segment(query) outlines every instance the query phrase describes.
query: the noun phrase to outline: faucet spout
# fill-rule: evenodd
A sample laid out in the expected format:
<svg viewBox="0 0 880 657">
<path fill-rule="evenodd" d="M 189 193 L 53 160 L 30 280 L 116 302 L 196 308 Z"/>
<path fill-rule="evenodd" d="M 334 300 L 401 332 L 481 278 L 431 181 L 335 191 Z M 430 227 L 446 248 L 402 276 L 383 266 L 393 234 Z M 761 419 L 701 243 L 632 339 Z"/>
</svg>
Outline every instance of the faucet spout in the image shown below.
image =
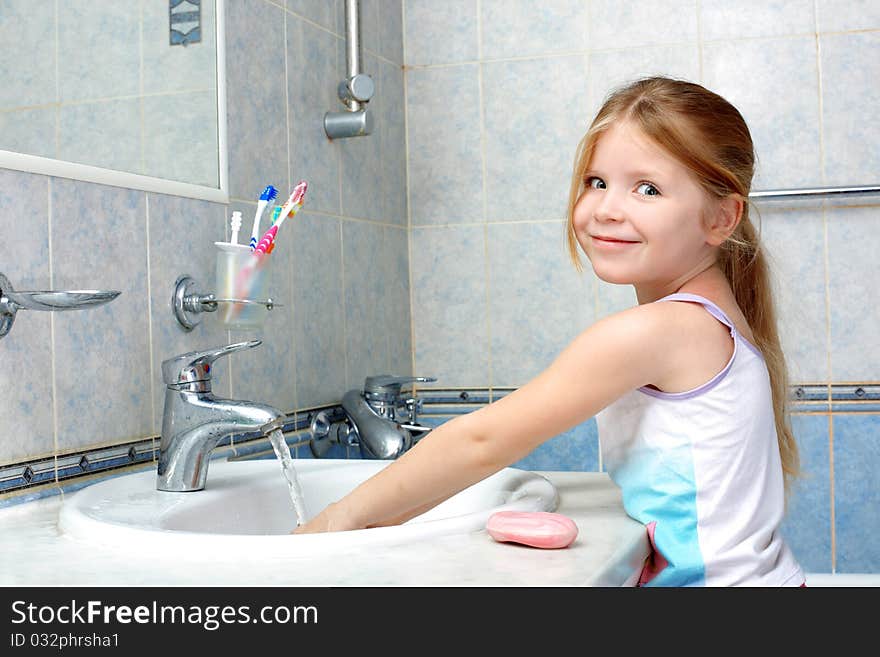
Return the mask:
<svg viewBox="0 0 880 657">
<path fill-rule="evenodd" d="M 358 435 L 362 453 L 366 458 L 377 459 L 395 459 L 412 446 L 412 434 L 395 421 L 377 415 L 371 408 L 359 390 L 350 390 L 343 396 L 342 407 L 351 419 Z"/>
<path fill-rule="evenodd" d="M 163 380 L 166 386 L 159 460 L 157 471 L 157 490 L 181 492 L 202 490 L 205 486 L 210 453 L 222 438 L 235 433 L 259 432 L 265 436 L 283 426 L 285 414 L 271 406 L 244 400 L 231 400 L 214 397 L 211 390 L 213 364 L 219 357 L 261 345 L 260 339 L 177 355 L 162 362 Z"/>
<path fill-rule="evenodd" d="M 205 486 L 210 453 L 222 438 L 235 433 L 259 432 L 265 435 L 283 425 L 285 414 L 271 406 L 248 401 L 217 398 L 210 393 L 175 389 L 168 387 L 166 391 L 165 406 L 158 467 L 157 490 L 179 492 L 203 490 Z"/>
</svg>

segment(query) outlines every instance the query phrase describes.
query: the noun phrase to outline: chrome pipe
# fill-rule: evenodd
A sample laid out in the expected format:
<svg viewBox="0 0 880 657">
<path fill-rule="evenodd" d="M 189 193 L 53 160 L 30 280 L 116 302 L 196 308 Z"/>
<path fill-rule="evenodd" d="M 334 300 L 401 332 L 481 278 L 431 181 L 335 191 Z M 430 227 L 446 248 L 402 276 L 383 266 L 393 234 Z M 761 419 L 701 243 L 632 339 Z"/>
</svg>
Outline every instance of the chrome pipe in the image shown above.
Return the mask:
<svg viewBox="0 0 880 657">
<path fill-rule="evenodd" d="M 347 79 L 352 81 L 360 72 L 362 56 L 360 34 L 360 0 L 345 0 L 346 53 Z M 342 100 L 351 111 L 361 110 L 361 103 L 356 99 L 350 96 Z"/>
<path fill-rule="evenodd" d="M 375 93 L 375 83 L 369 75 L 361 72 L 362 52 L 360 34 L 360 0 L 345 0 L 346 64 L 346 78 L 337 85 L 337 95 L 347 111 L 324 113 L 324 127 L 326 135 L 331 139 L 348 138 L 372 134 L 374 123 L 372 113 L 366 106 Z"/>
<path fill-rule="evenodd" d="M 833 187 L 794 189 L 785 189 L 757 191 L 749 193 L 749 198 L 754 200 L 771 199 L 786 199 L 812 197 L 831 197 L 856 196 L 880 194 L 880 185 L 867 185 L 865 186 Z"/>
</svg>

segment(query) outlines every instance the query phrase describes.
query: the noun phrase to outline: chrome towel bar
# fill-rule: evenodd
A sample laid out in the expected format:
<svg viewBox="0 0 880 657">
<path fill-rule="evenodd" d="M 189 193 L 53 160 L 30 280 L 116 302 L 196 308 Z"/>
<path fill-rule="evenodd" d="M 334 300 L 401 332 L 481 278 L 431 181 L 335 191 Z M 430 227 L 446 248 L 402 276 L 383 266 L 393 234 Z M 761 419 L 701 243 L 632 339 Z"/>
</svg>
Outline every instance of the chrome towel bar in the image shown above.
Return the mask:
<svg viewBox="0 0 880 657">
<path fill-rule="evenodd" d="M 802 189 L 784 189 L 756 191 L 750 193 L 749 198 L 755 200 L 769 199 L 769 200 L 811 197 L 835 197 L 860 196 L 880 194 L 880 185 L 867 185 L 863 186 L 833 187 L 806 188 Z"/>
</svg>

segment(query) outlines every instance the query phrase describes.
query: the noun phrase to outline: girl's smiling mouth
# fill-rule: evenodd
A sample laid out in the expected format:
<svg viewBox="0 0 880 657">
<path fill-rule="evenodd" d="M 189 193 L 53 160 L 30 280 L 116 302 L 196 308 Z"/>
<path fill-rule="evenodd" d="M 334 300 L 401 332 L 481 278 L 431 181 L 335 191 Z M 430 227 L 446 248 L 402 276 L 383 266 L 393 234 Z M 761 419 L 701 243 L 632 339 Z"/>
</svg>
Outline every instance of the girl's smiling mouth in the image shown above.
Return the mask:
<svg viewBox="0 0 880 657">
<path fill-rule="evenodd" d="M 623 247 L 639 243 L 639 241 L 633 240 L 626 240 L 608 236 L 591 235 L 591 238 L 595 246 L 612 248 L 619 247 Z"/>
</svg>

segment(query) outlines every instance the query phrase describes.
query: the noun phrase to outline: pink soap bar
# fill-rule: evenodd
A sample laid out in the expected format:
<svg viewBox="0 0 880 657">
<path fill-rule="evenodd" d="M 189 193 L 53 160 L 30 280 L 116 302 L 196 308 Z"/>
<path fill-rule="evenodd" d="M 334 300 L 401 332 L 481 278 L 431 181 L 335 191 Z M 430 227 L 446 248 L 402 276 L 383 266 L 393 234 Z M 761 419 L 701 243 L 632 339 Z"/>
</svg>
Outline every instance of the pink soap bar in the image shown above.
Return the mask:
<svg viewBox="0 0 880 657">
<path fill-rule="evenodd" d="M 489 517 L 486 528 L 492 538 L 500 542 L 513 542 L 539 548 L 552 549 L 567 547 L 574 541 L 578 533 L 577 525 L 569 518 L 559 513 L 543 512 L 498 511 Z"/>
</svg>

